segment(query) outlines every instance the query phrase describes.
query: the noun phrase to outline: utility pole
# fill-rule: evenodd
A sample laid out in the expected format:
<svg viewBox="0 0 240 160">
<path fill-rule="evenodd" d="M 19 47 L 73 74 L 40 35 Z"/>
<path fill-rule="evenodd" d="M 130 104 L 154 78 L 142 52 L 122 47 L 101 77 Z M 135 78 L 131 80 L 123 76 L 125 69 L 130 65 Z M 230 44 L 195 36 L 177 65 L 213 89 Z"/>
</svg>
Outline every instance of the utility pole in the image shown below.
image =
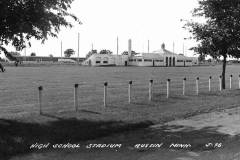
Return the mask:
<svg viewBox="0 0 240 160">
<path fill-rule="evenodd" d="M 118 36 L 117 38 L 117 56 L 118 54 Z"/>
<path fill-rule="evenodd" d="M 80 33 L 78 33 L 78 57 L 76 65 L 77 67 L 79 64 L 79 47 L 80 37 Z"/>
<path fill-rule="evenodd" d="M 149 39 L 148 41 L 148 55 L 149 53 Z"/>
<path fill-rule="evenodd" d="M 185 57 L 184 48 L 184 42 L 183 45 L 183 54 Z"/>
<path fill-rule="evenodd" d="M 174 52 L 174 41 L 173 43 L 173 54 Z"/>
<path fill-rule="evenodd" d="M 61 64 L 63 64 L 62 61 L 62 40 L 61 43 Z"/>
</svg>

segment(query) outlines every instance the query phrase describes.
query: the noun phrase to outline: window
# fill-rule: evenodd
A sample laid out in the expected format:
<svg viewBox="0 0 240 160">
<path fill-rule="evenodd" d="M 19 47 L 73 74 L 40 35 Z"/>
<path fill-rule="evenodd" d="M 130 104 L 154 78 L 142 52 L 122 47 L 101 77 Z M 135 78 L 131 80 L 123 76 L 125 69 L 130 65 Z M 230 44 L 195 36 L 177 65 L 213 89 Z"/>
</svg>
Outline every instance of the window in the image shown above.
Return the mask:
<svg viewBox="0 0 240 160">
<path fill-rule="evenodd" d="M 132 62 L 133 60 L 134 59 L 129 59 L 129 62 Z"/>
<path fill-rule="evenodd" d="M 138 62 L 142 62 L 142 59 L 137 59 Z"/>
<path fill-rule="evenodd" d="M 186 60 L 186 62 L 192 62 L 192 60 Z"/>
<path fill-rule="evenodd" d="M 136 62 L 136 59 L 134 59 L 132 60 Z"/>
<path fill-rule="evenodd" d="M 103 58 L 103 63 L 106 63 L 104 64 L 108 63 L 108 58 L 106 57 Z"/>
<path fill-rule="evenodd" d="M 100 61 L 96 61 L 96 63 L 100 63 Z"/>
<path fill-rule="evenodd" d="M 155 62 L 163 62 L 163 60 L 155 60 Z"/>
<path fill-rule="evenodd" d="M 177 62 L 183 62 L 183 60 L 177 60 Z"/>
<path fill-rule="evenodd" d="M 152 62 L 152 60 L 150 59 L 144 59 L 144 62 Z"/>
</svg>

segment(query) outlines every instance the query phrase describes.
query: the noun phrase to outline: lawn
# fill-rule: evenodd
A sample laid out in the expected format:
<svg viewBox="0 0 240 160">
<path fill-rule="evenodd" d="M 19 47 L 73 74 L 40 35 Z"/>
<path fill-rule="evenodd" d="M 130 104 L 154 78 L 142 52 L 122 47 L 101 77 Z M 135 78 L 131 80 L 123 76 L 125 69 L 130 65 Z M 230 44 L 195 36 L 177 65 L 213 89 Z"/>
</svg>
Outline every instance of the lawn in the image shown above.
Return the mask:
<svg viewBox="0 0 240 160">
<path fill-rule="evenodd" d="M 174 119 L 183 118 L 217 109 L 233 107 L 239 105 L 240 100 L 239 83 L 238 79 L 240 66 L 236 65 L 228 65 L 226 73 L 226 90 L 219 91 L 219 76 L 221 73 L 221 66 L 187 67 L 77 67 L 73 66 L 63 67 L 59 66 L 51 67 L 6 67 L 7 72 L 0 74 L 0 101 L 1 113 L 0 130 L 1 134 L 0 141 L 0 149 L 2 156 L 9 156 L 29 151 L 29 146 L 34 143 L 55 142 L 53 143 L 82 141 L 112 134 L 144 127 L 153 124 L 165 122 Z M 78 111 L 73 111 L 74 84 L 79 83 L 79 102 Z M 38 100 L 38 87 L 43 85 L 43 115 L 39 115 Z M 103 86 L 104 82 L 108 82 L 107 95 L 107 106 L 103 107 Z M 129 80 L 133 81 L 132 90 L 132 103 L 128 104 L 128 84 Z M 149 83 L 149 79 L 153 79 L 153 97 L 152 101 L 148 101 Z M 170 98 L 166 97 L 167 79 L 171 79 L 171 87 Z M 182 96 L 182 81 L 186 76 L 186 95 Z M 199 95 L 196 94 L 196 78 L 199 77 Z M 211 91 L 208 91 L 208 82 L 209 76 L 212 76 Z M 232 89 L 229 89 L 229 76 L 233 74 Z"/>
</svg>

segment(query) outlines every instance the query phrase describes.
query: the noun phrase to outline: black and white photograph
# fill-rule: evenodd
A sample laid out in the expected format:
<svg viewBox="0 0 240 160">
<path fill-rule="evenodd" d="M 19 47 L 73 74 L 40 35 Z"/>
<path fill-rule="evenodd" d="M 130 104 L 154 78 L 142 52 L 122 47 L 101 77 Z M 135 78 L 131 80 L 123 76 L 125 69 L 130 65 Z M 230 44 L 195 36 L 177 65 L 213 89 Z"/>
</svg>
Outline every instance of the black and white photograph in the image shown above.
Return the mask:
<svg viewBox="0 0 240 160">
<path fill-rule="evenodd" d="M 240 160 L 240 0 L 0 0 L 0 160 L 6 160 Z"/>
</svg>

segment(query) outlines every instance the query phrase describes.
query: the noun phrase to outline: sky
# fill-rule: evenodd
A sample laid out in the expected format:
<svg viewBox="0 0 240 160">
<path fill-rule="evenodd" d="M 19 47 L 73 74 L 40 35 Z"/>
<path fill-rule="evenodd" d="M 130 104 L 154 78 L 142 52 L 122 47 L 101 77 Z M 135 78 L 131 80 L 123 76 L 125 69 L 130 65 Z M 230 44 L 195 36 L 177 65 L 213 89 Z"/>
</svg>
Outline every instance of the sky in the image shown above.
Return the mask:
<svg viewBox="0 0 240 160">
<path fill-rule="evenodd" d="M 51 53 L 54 57 L 61 56 L 61 40 L 62 42 L 62 53 L 66 50 L 70 48 L 77 52 L 72 57 L 78 57 L 78 32 L 80 36 L 79 49 L 79 57 L 85 57 L 88 52 L 93 48 L 99 52 L 103 49 L 111 50 L 113 54 L 117 54 L 117 36 L 118 38 L 119 49 L 118 54 L 128 50 L 128 40 L 132 39 L 132 50 L 138 53 L 148 53 L 148 39 L 149 41 L 149 51 L 150 53 L 161 48 L 161 44 L 165 42 L 165 48 L 178 54 L 183 53 L 188 56 L 193 56 L 194 52 L 187 50 L 191 47 L 196 46 L 197 43 L 193 40 L 184 40 L 184 38 L 189 37 L 190 33 L 186 30 L 182 28 L 185 23 L 181 19 L 189 20 L 193 18 L 190 12 L 195 8 L 198 7 L 198 0 L 100 0 L 75 0 L 69 12 L 75 14 L 83 24 L 81 25 L 69 18 L 67 19 L 75 26 L 72 28 L 68 28 L 62 27 L 57 39 L 50 37 L 44 44 L 34 39 L 30 40 L 32 47 L 26 49 L 26 55 L 28 56 L 33 52 L 35 52 L 37 56 L 49 56 Z M 15 51 L 15 49 L 11 46 L 7 46 L 8 51 Z M 25 55 L 25 50 L 21 51 L 21 55 Z"/>
</svg>

